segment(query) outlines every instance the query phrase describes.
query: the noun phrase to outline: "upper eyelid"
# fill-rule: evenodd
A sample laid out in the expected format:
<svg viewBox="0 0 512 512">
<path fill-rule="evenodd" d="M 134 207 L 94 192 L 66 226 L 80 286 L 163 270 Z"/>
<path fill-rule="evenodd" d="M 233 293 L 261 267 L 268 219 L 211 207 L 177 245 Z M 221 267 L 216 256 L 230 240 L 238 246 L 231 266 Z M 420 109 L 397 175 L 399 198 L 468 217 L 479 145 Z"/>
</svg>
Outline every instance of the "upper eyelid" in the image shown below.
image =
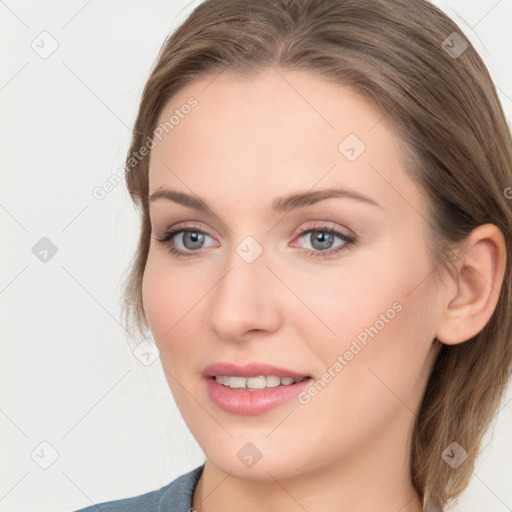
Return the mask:
<svg viewBox="0 0 512 512">
<path fill-rule="evenodd" d="M 311 221 L 314 225 L 298 229 L 296 234 L 299 235 L 308 230 L 320 230 L 323 228 L 331 228 L 341 232 L 348 236 L 356 236 L 354 232 L 346 227 L 339 228 L 333 221 L 321 220 L 314 221 Z M 213 238 L 216 238 L 208 232 L 210 231 L 202 226 L 196 221 L 183 221 L 183 222 L 164 229 L 164 233 L 171 231 L 179 231 L 196 230 L 204 233 Z M 348 233 L 343 233 L 344 229 Z M 194 224 L 197 222 L 198 225 Z"/>
</svg>

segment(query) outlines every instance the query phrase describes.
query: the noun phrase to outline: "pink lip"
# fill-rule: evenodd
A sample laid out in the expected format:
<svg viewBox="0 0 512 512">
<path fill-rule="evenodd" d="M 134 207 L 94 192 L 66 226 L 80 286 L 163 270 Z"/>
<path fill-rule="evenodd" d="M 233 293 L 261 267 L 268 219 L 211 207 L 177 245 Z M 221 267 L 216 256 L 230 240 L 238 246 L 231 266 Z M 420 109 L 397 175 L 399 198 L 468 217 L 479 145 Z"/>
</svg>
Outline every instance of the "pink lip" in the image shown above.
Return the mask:
<svg viewBox="0 0 512 512">
<path fill-rule="evenodd" d="M 204 378 L 208 396 L 213 403 L 226 412 L 243 415 L 255 415 L 262 414 L 293 398 L 308 386 L 312 379 L 305 374 L 301 374 L 287 369 L 265 364 L 253 363 L 242 366 L 237 366 L 230 363 L 217 363 L 208 366 L 204 369 L 202 374 Z M 266 376 L 273 375 L 281 377 L 291 377 L 295 378 L 306 377 L 303 381 L 290 385 L 251 391 L 246 391 L 238 389 L 232 389 L 215 381 L 214 375 L 240 376 L 245 377 L 265 375 Z"/>
<path fill-rule="evenodd" d="M 202 377 L 213 377 L 216 375 L 239 376 L 246 377 L 263 375 L 268 376 L 273 375 L 281 377 L 292 377 L 294 378 L 307 377 L 307 374 L 303 374 L 284 368 L 271 365 L 256 363 L 249 363 L 243 366 L 239 366 L 226 362 L 222 362 L 209 365 L 205 367 L 202 373 Z"/>
</svg>

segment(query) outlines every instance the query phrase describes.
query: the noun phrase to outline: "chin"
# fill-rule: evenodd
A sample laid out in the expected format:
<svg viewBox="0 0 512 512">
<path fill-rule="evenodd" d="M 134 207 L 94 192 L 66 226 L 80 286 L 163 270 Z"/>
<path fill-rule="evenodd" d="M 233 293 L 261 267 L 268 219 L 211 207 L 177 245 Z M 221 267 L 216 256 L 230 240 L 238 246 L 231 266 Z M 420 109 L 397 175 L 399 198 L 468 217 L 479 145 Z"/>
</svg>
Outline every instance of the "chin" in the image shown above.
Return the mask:
<svg viewBox="0 0 512 512">
<path fill-rule="evenodd" d="M 298 454 L 297 446 L 301 443 L 296 443 L 292 446 L 286 448 L 278 442 L 272 443 L 270 439 L 264 440 L 265 435 L 261 435 L 261 443 L 256 440 L 252 443 L 247 436 L 242 439 L 231 439 L 224 443 L 214 441 L 208 446 L 202 447 L 210 464 L 218 468 L 223 472 L 237 478 L 264 481 L 272 481 L 290 478 L 314 469 L 308 456 L 302 452 Z"/>
</svg>

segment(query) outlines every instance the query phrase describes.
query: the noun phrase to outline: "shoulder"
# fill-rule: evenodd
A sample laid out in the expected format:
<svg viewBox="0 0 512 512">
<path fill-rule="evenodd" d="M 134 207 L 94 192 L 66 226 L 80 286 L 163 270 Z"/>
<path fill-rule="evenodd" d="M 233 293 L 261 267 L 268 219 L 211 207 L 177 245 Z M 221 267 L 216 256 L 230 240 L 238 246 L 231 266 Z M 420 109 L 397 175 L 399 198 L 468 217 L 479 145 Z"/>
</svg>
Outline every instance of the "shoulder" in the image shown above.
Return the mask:
<svg viewBox="0 0 512 512">
<path fill-rule="evenodd" d="M 203 471 L 204 464 L 187 473 L 182 475 L 167 485 L 158 489 L 138 496 L 96 504 L 90 506 L 76 511 L 77 512 L 160 512 L 171 510 L 174 512 L 188 512 L 192 507 L 192 497 L 197 483 Z"/>
</svg>

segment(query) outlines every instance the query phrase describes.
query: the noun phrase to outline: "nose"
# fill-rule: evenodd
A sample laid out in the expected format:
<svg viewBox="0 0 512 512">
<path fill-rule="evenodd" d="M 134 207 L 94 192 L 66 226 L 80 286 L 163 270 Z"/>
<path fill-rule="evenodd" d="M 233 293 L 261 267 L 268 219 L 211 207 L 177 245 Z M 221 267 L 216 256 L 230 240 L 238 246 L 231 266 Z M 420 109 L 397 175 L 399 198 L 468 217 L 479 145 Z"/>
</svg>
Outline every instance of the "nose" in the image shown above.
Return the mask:
<svg viewBox="0 0 512 512">
<path fill-rule="evenodd" d="M 279 300 L 283 293 L 283 285 L 276 276 L 267 266 L 267 261 L 263 253 L 254 261 L 250 263 L 234 252 L 225 270 L 216 282 L 211 293 L 208 324 L 214 333 L 222 339 L 235 341 L 251 337 L 257 332 L 273 332 L 279 329 L 282 322 L 282 309 L 279 305 Z"/>
</svg>

